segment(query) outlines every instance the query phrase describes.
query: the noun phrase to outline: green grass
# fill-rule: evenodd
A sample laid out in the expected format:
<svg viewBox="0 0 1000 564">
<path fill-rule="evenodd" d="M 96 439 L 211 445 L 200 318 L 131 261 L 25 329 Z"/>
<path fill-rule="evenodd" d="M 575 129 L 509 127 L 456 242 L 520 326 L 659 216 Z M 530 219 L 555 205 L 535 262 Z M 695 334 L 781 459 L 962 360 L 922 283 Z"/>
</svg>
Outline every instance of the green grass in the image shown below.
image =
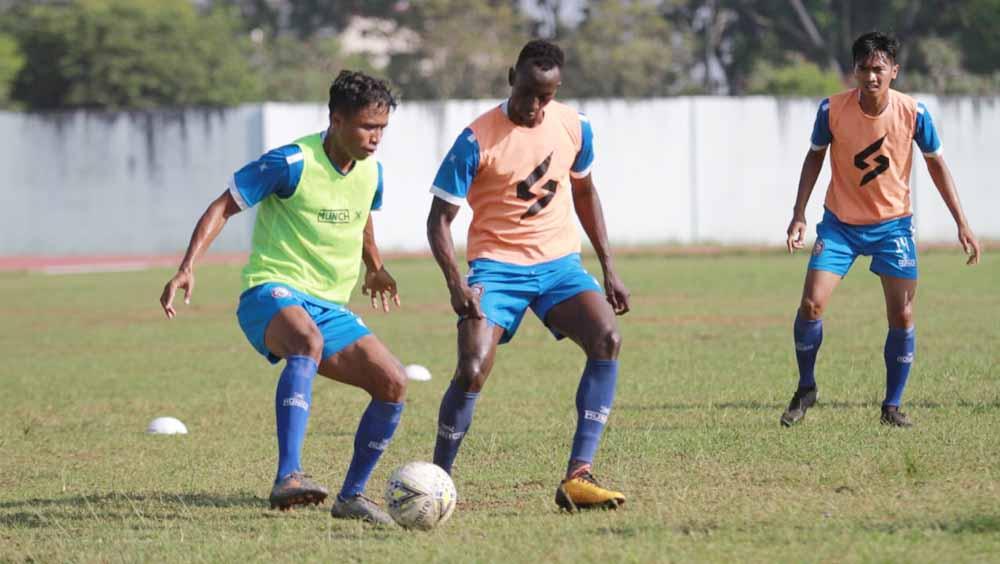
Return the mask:
<svg viewBox="0 0 1000 564">
<path fill-rule="evenodd" d="M 918 354 L 904 403 L 917 425 L 911 430 L 885 429 L 877 423 L 884 382 L 882 347 L 886 327 L 879 283 L 860 262 L 830 303 L 818 369 L 822 401 L 796 429 L 780 429 L 777 420 L 796 383 L 790 330 L 806 261 L 772 254 L 705 257 L 630 256 L 619 259 L 620 272 L 633 293 L 633 312 L 621 319 L 624 342 L 618 395 L 596 468 L 599 476 L 629 495 L 624 510 L 568 516 L 557 512 L 551 498 L 564 466 L 575 421 L 573 398 L 584 356 L 570 343 L 555 343 L 535 319 L 526 321 L 513 343 L 502 348 L 455 469 L 460 504 L 450 523 L 430 533 L 383 530 L 329 519 L 328 506 L 280 515 L 265 508 L 274 466 L 273 391 L 276 372 L 246 344 L 234 318 L 239 270 L 225 266 L 200 268 L 194 303 L 171 322 L 164 320 L 156 300 L 169 271 L 64 276 L 0 273 L 0 351 L 4 410 L 0 411 L 0 561 L 344 561 L 439 562 L 734 561 L 979 561 L 1000 559 L 1000 397 L 997 344 L 1000 340 L 1000 262 L 966 268 L 955 252 L 924 254 L 917 304 Z M 454 366 L 454 322 L 440 276 L 430 259 L 407 259 L 389 263 L 402 288 L 403 310 L 389 315 L 370 313 L 359 300 L 354 307 L 403 362 L 426 364 L 436 378 L 411 385 L 402 425 L 371 482 L 370 492 L 378 497 L 389 470 L 406 461 L 431 457 L 438 402 Z M 319 379 L 304 457 L 307 470 L 334 489 L 339 486 L 351 451 L 353 433 L 367 397 L 359 391 Z M 174 415 L 189 425 L 189 436 L 146 436 L 145 424 L 158 415 Z"/>
</svg>

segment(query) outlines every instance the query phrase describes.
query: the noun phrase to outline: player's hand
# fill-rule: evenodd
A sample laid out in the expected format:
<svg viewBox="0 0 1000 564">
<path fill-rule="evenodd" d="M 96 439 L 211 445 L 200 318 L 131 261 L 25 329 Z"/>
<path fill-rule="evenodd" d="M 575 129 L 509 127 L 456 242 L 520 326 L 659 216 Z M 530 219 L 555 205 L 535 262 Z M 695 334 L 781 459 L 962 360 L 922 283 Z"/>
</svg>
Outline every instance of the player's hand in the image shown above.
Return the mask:
<svg viewBox="0 0 1000 564">
<path fill-rule="evenodd" d="M 480 319 L 484 317 L 480 306 L 480 300 L 482 293 L 482 288 L 478 286 L 472 288 L 463 282 L 458 286 L 454 287 L 451 291 L 451 304 L 456 314 L 463 318 L 467 318 Z"/>
<path fill-rule="evenodd" d="M 397 308 L 401 306 L 401 302 L 398 292 L 397 284 L 394 279 L 383 266 L 377 270 L 366 270 L 364 281 L 362 287 L 362 293 L 366 295 L 370 295 L 372 308 L 378 310 L 380 303 L 383 311 L 390 312 L 390 298 Z"/>
<path fill-rule="evenodd" d="M 980 244 L 972 231 L 969 227 L 964 225 L 959 227 L 958 234 L 958 239 L 964 251 L 969 257 L 966 264 L 971 265 L 978 264 L 981 254 Z"/>
<path fill-rule="evenodd" d="M 195 279 L 192 271 L 186 270 L 179 270 L 168 282 L 165 286 L 161 295 L 160 300 L 161 306 L 169 320 L 176 316 L 176 311 L 173 305 L 173 301 L 178 289 L 183 289 L 185 293 L 184 304 L 190 304 L 195 284 Z"/>
<path fill-rule="evenodd" d="M 787 230 L 787 236 L 786 245 L 789 253 L 792 254 L 795 249 L 802 249 L 805 245 L 806 223 L 805 219 L 801 217 L 793 217 Z"/>
<path fill-rule="evenodd" d="M 616 315 L 623 315 L 630 310 L 629 299 L 630 293 L 618 276 L 613 270 L 609 270 L 605 273 L 604 282 L 606 297 Z"/>
</svg>

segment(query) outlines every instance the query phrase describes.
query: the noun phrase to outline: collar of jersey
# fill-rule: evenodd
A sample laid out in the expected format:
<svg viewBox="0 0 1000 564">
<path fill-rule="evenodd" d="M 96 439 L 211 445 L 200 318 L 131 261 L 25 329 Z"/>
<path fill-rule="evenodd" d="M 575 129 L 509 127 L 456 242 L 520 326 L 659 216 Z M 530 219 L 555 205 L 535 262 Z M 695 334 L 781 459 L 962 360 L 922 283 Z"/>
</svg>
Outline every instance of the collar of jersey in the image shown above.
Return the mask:
<svg viewBox="0 0 1000 564">
<path fill-rule="evenodd" d="M 336 164 L 330 159 L 329 155 L 326 154 L 324 148 L 323 152 L 325 163 L 329 164 L 334 171 L 341 177 L 345 177 L 351 173 L 356 167 L 356 161 L 353 161 L 355 165 L 351 167 L 351 170 L 346 173 L 342 172 Z M 321 148 L 327 136 L 328 130 L 324 130 L 320 133 L 321 139 Z"/>
</svg>

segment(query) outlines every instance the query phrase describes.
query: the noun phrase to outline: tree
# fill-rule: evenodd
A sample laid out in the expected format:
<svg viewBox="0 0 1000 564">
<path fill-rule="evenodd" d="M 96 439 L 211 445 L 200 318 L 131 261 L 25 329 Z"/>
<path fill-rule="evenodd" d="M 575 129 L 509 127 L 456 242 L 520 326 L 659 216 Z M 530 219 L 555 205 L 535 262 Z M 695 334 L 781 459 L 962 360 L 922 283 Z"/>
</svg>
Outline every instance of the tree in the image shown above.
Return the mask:
<svg viewBox="0 0 1000 564">
<path fill-rule="evenodd" d="M 259 84 L 248 63 L 249 40 L 238 33 L 238 21 L 231 12 L 215 9 L 201 14 L 188 0 L 76 0 L 65 4 L 22 5 L 4 15 L 4 24 L 18 40 L 27 62 L 14 81 L 13 98 L 33 109 L 78 108 L 141 109 L 167 106 L 198 105 L 220 106 L 237 104 L 257 97 Z"/>
<path fill-rule="evenodd" d="M 10 95 L 13 81 L 25 64 L 25 59 L 21 51 L 15 38 L 8 34 L 0 33 L 0 106 L 7 107 L 11 105 Z"/>
<path fill-rule="evenodd" d="M 395 54 L 390 61 L 387 72 L 401 88 L 408 98 L 481 98 L 502 97 L 507 91 L 507 70 L 514 62 L 521 47 L 528 37 L 529 22 L 514 6 L 515 2 L 488 0 L 467 1 L 459 0 L 423 0 L 410 3 L 408 9 L 399 13 L 399 20 L 402 25 L 417 32 L 420 42 L 412 52 Z"/>
<path fill-rule="evenodd" d="M 562 90 L 563 96 L 582 97 L 645 97 L 675 94 L 688 90 L 692 57 L 689 49 L 690 37 L 675 30 L 669 21 L 661 16 L 661 3 L 638 0 L 598 0 L 587 6 L 584 22 L 561 42 L 567 52 L 567 79 Z"/>
<path fill-rule="evenodd" d="M 254 67 L 260 78 L 262 88 L 261 101 L 327 101 L 329 87 L 340 70 L 349 69 L 378 75 L 364 56 L 344 54 L 336 37 L 313 37 L 307 40 L 299 40 L 289 35 L 267 38 L 265 34 L 257 45 L 254 60 Z"/>
</svg>

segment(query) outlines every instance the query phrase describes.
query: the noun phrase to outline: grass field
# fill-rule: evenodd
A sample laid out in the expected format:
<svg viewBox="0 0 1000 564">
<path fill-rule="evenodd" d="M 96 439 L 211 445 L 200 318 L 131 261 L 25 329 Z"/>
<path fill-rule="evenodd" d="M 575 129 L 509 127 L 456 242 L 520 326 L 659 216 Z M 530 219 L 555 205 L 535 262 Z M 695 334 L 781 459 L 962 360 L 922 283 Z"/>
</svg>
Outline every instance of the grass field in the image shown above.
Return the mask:
<svg viewBox="0 0 1000 564">
<path fill-rule="evenodd" d="M 884 390 L 884 315 L 879 282 L 860 261 L 829 305 L 818 369 L 821 402 L 797 428 L 781 429 L 777 420 L 796 383 L 790 331 L 806 258 L 764 254 L 701 257 L 629 256 L 618 259 L 620 272 L 633 293 L 633 312 L 621 319 L 624 342 L 618 395 L 596 468 L 599 476 L 630 498 L 622 511 L 564 515 L 552 503 L 575 423 L 573 396 L 584 356 L 571 344 L 553 342 L 536 319 L 527 320 L 512 344 L 503 347 L 455 469 L 460 504 L 450 523 L 429 533 L 374 529 L 329 518 L 329 505 L 282 514 L 267 509 L 266 498 L 274 472 L 273 397 L 276 372 L 243 339 L 234 316 L 239 281 L 237 267 L 202 267 L 193 304 L 168 323 L 156 302 L 169 271 L 63 276 L 0 272 L 0 353 L 4 406 L 0 418 L 0 561 L 236 561 L 549 562 L 627 561 L 948 562 L 1000 561 L 1000 290 L 1000 260 L 967 269 L 957 252 L 930 252 L 921 257 L 922 280 L 917 300 L 918 354 L 904 404 L 917 426 L 907 431 L 879 426 L 878 407 Z M 431 456 L 438 403 L 454 365 L 454 323 L 440 275 L 430 259 L 405 259 L 388 264 L 401 285 L 404 308 L 389 315 L 369 313 L 359 300 L 353 306 L 404 363 L 424 363 L 436 378 L 411 385 L 402 425 L 370 484 L 376 498 L 393 466 Z M 304 460 L 307 470 L 334 489 L 339 486 L 350 455 L 353 433 L 367 397 L 361 392 L 318 378 Z M 149 419 L 171 414 L 189 425 L 189 436 L 145 436 Z"/>
</svg>

